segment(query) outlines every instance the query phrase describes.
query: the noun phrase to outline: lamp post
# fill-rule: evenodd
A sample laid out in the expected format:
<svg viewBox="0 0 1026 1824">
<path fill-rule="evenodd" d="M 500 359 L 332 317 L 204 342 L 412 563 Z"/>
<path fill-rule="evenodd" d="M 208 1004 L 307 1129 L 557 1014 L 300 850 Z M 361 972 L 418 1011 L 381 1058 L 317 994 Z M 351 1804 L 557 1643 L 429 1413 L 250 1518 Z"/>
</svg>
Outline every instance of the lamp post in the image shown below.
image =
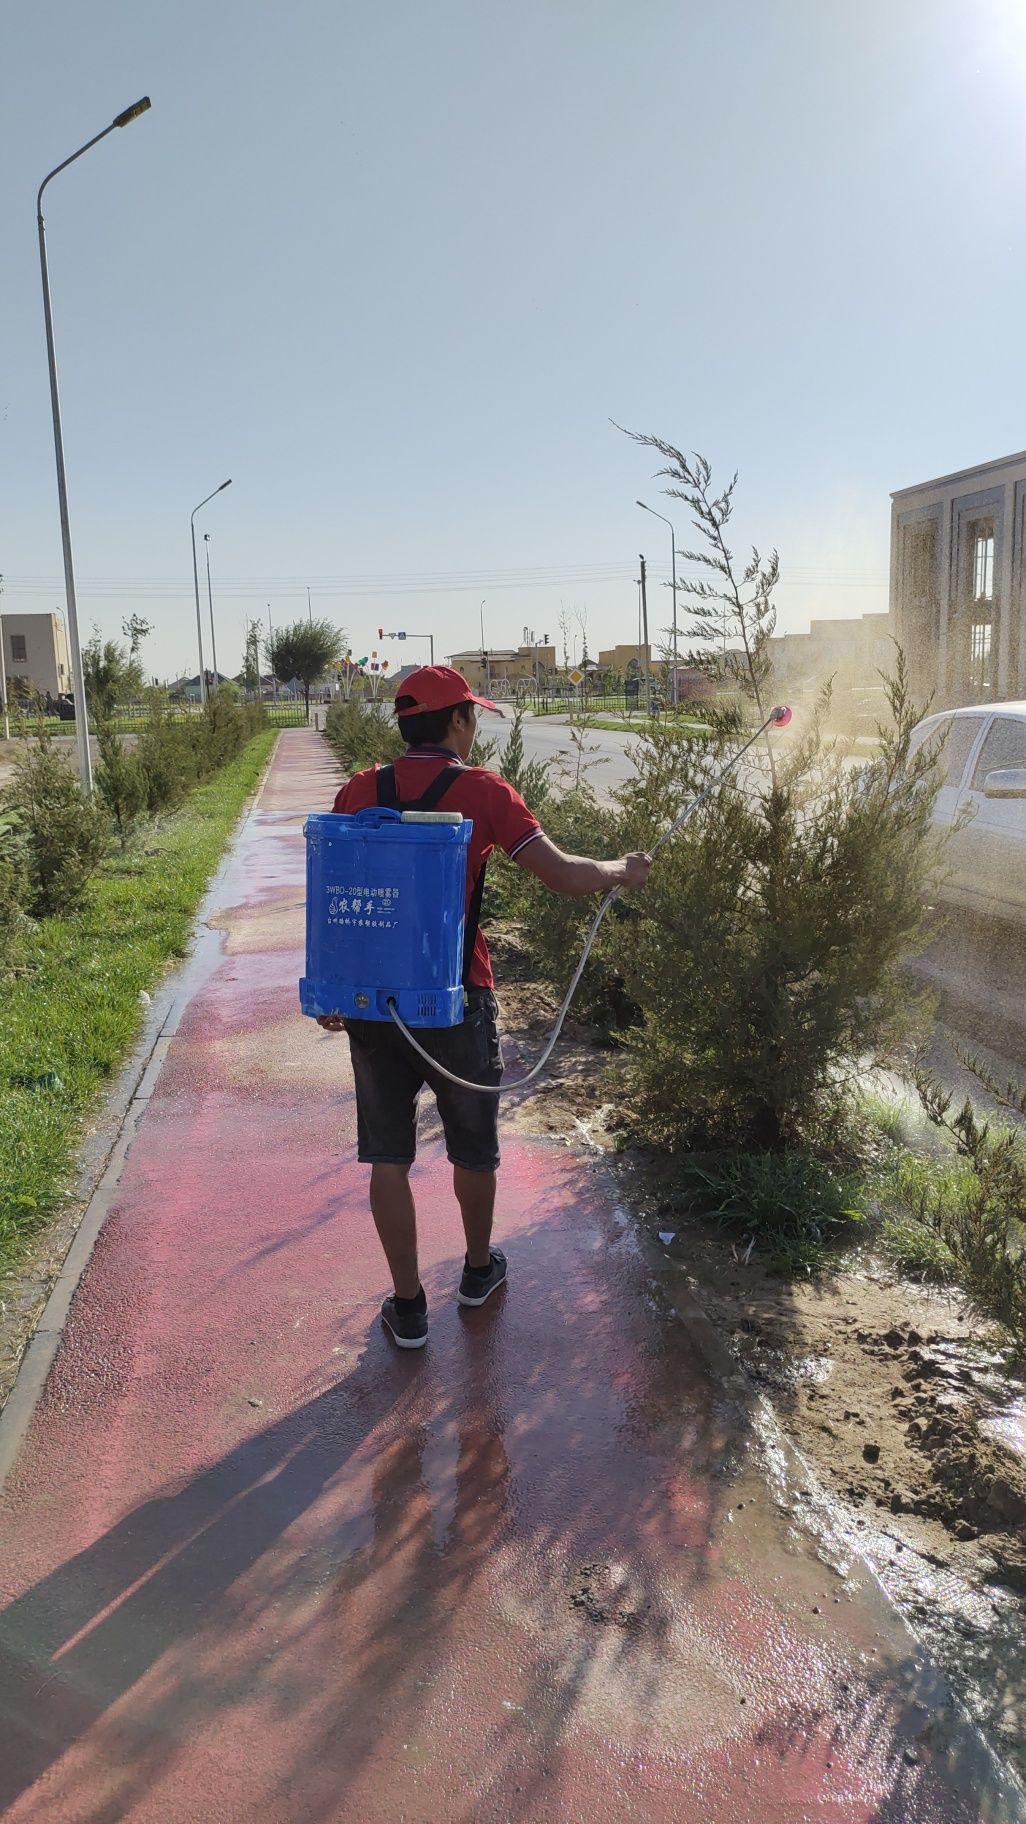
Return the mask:
<svg viewBox="0 0 1026 1824">
<path fill-rule="evenodd" d="M 194 584 L 199 664 L 200 702 L 205 705 L 207 698 L 203 653 L 203 647 L 195 534 L 195 515 L 216 495 L 231 485 L 231 477 L 195 506 L 192 512 L 190 522 L 194 576 Z"/>
<path fill-rule="evenodd" d="M 673 603 L 672 628 L 673 674 L 673 688 L 670 696 L 675 710 L 678 706 L 679 697 L 678 668 L 677 592 L 675 558 L 675 532 L 671 521 L 651 508 L 646 503 L 636 500 L 637 505 L 659 519 L 669 527 L 671 532 L 672 585 Z"/>
<path fill-rule="evenodd" d="M 75 702 L 76 738 L 81 788 L 88 795 L 92 790 L 92 774 L 83 666 L 79 634 L 58 384 L 42 205 L 43 192 L 51 180 L 116 128 L 125 127 L 151 107 L 150 98 L 145 97 L 118 115 L 109 125 L 51 171 L 44 179 L 37 192 L 37 221 L 60 514 L 73 688 Z"/>
<path fill-rule="evenodd" d="M 211 577 L 209 547 L 210 535 L 206 532 L 204 536 L 208 593 L 208 602 L 211 638 L 212 660 L 212 666 L 215 691 L 219 686 L 219 676 L 216 652 L 216 640 L 212 601 Z"/>
</svg>

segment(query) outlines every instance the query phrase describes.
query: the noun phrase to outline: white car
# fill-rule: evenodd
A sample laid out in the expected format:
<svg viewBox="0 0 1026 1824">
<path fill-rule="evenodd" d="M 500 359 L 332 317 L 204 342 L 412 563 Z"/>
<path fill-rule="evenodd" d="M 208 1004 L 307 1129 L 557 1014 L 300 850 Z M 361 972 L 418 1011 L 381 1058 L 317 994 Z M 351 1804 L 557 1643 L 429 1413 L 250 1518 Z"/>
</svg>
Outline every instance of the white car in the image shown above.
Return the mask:
<svg viewBox="0 0 1026 1824">
<path fill-rule="evenodd" d="M 949 829 L 969 809 L 969 820 L 951 835 L 944 856 L 949 873 L 939 887 L 940 897 L 950 903 L 1026 926 L 1026 701 L 963 707 L 930 715 L 919 724 L 913 736 L 913 750 L 933 737 L 941 746 L 942 781 L 934 809 L 934 823 Z"/>
</svg>

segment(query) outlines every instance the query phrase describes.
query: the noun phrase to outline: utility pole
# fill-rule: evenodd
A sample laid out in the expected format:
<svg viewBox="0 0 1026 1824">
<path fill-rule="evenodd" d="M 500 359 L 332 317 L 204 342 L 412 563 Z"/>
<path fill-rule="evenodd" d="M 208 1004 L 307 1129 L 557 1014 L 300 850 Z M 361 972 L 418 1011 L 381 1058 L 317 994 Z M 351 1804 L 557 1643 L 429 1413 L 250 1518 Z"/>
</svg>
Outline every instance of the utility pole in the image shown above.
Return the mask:
<svg viewBox="0 0 1026 1824">
<path fill-rule="evenodd" d="M 272 699 L 276 704 L 277 696 L 277 692 L 276 685 L 277 683 L 273 660 L 270 656 L 270 650 L 273 646 L 273 625 L 271 615 L 271 606 L 269 602 L 267 605 L 269 634 L 269 661 L 271 666 L 272 688 Z"/>
<path fill-rule="evenodd" d="M 307 585 L 308 607 L 308 621 L 311 625 L 312 623 L 311 589 Z"/>
<path fill-rule="evenodd" d="M 646 561 L 644 556 L 640 554 L 640 582 L 643 630 L 644 672 L 647 681 L 649 677 L 649 643 L 647 605 L 646 574 Z"/>
</svg>

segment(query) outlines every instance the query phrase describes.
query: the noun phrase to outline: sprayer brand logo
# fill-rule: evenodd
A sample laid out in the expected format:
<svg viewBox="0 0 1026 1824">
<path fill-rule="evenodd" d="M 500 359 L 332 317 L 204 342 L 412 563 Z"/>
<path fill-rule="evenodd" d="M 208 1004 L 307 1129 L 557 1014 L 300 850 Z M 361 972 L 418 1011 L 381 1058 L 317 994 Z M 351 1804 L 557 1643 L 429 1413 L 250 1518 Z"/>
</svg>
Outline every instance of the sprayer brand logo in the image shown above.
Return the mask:
<svg viewBox="0 0 1026 1824">
<path fill-rule="evenodd" d="M 357 885 L 328 885 L 325 890 L 328 900 L 328 923 L 333 925 L 384 930 L 393 930 L 398 921 L 394 915 L 399 911 L 400 891 L 398 887 Z"/>
</svg>

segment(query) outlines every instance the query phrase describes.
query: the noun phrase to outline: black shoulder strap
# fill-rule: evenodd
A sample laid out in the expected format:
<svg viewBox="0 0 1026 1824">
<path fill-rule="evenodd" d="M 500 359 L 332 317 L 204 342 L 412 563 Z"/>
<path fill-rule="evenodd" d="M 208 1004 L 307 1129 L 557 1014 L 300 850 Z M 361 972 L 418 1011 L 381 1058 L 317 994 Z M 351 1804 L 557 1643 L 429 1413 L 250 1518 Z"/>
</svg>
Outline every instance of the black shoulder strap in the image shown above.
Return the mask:
<svg viewBox="0 0 1026 1824">
<path fill-rule="evenodd" d="M 394 767 L 390 764 L 377 767 L 375 775 L 377 805 L 384 808 L 398 809 L 398 800 L 396 788 Z"/>
<path fill-rule="evenodd" d="M 482 865 L 474 885 L 466 915 L 464 939 L 462 981 L 467 987 L 479 923 L 485 883 L 486 866 Z M 405 808 L 427 812 L 435 808 L 464 769 L 455 765 L 445 765 L 432 780 L 421 797 L 414 801 L 406 801 Z M 394 767 L 389 763 L 378 768 L 375 775 L 378 806 L 399 809 Z"/>
<path fill-rule="evenodd" d="M 487 864 L 483 862 L 474 886 L 466 915 L 464 941 L 462 978 L 464 987 L 469 986 L 469 977 L 481 912 L 485 882 Z"/>
<path fill-rule="evenodd" d="M 419 799 L 407 804 L 406 808 L 426 812 L 433 810 L 459 777 L 464 769 L 454 765 L 445 765 L 432 780 Z"/>
</svg>

